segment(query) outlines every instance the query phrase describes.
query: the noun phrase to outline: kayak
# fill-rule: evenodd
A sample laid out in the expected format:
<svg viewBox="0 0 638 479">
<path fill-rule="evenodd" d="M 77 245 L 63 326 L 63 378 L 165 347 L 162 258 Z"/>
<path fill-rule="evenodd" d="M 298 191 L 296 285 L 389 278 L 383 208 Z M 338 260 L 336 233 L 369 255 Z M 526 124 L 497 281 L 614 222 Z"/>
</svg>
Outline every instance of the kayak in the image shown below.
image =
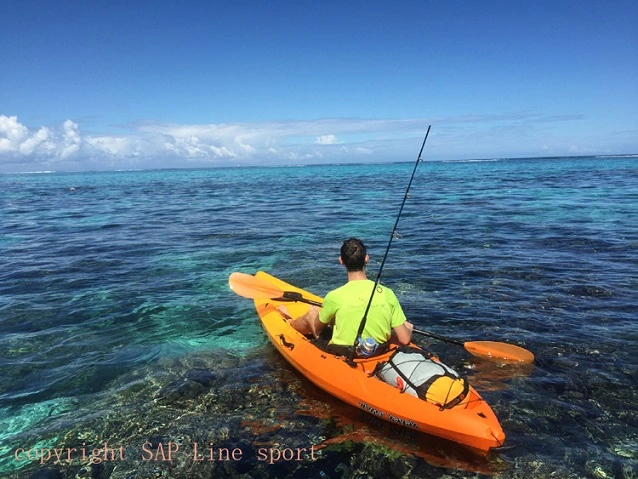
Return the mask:
<svg viewBox="0 0 638 479">
<path fill-rule="evenodd" d="M 503 447 L 505 435 L 494 412 L 473 387 L 469 386 L 466 397 L 454 407 L 445 408 L 404 392 L 374 376 L 377 365 L 388 361 L 399 345 L 391 345 L 387 352 L 368 358 L 354 359 L 354 366 L 349 364 L 344 357 L 330 354 L 320 349 L 308 338 L 291 327 L 286 318 L 285 313 L 294 318 L 305 314 L 309 308 L 308 302 L 290 300 L 290 296 L 320 303 L 322 298 L 260 271 L 255 276 L 261 282 L 286 291 L 287 298 L 255 298 L 254 303 L 262 325 L 270 340 L 282 356 L 298 371 L 310 381 L 331 395 L 378 418 L 419 432 L 446 439 L 482 454 Z"/>
</svg>

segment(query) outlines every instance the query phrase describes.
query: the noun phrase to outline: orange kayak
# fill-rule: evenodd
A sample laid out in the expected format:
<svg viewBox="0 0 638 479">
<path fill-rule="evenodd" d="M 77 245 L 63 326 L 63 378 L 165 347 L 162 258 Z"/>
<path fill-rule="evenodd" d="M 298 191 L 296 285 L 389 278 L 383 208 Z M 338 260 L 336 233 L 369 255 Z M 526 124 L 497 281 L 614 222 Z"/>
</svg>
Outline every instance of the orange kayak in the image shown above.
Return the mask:
<svg viewBox="0 0 638 479">
<path fill-rule="evenodd" d="M 307 303 L 266 299 L 255 299 L 254 303 L 262 324 L 270 340 L 286 360 L 309 380 L 328 393 L 353 406 L 382 419 L 417 431 L 453 441 L 482 454 L 503 446 L 505 435 L 492 409 L 471 386 L 466 398 L 456 406 L 446 409 L 405 393 L 372 375 L 378 363 L 387 361 L 397 347 L 393 345 L 388 352 L 371 358 L 355 359 L 356 368 L 349 365 L 343 357 L 337 357 L 319 349 L 306 337 L 291 327 L 277 307 L 284 306 L 291 317 L 298 317 L 307 312 L 309 307 Z M 305 299 L 320 302 L 322 298 L 284 282 L 264 272 L 259 272 L 254 276 L 285 291 L 300 293 Z"/>
</svg>

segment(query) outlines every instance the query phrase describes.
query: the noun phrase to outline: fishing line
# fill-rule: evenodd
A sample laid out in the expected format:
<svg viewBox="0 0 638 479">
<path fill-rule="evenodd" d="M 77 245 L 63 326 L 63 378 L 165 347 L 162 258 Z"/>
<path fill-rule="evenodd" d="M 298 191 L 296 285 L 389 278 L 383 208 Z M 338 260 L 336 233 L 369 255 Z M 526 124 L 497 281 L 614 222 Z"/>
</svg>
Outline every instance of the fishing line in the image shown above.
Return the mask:
<svg viewBox="0 0 638 479">
<path fill-rule="evenodd" d="M 347 361 L 350 365 L 354 365 L 353 361 L 357 343 L 365 327 L 369 310 L 376 291 L 380 283 L 383 268 L 385 264 L 393 239 L 398 236 L 397 229 L 398 225 L 405 203 L 409 196 L 409 192 L 419 164 L 422 161 L 421 156 L 430 131 L 431 125 L 429 125 L 427 130 L 418 156 L 400 208 L 386 248 L 385 253 L 378 272 L 373 289 L 360 324 L 352 347 Z"/>
</svg>

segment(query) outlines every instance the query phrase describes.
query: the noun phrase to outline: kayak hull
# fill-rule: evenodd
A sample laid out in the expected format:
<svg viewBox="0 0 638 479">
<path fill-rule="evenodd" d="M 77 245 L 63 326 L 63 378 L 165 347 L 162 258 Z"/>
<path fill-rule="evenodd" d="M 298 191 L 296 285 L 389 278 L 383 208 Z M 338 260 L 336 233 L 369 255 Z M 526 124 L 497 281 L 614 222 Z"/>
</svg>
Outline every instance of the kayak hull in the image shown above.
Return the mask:
<svg viewBox="0 0 638 479">
<path fill-rule="evenodd" d="M 467 396 L 459 405 L 446 409 L 407 394 L 371 375 L 379 362 L 387 361 L 397 347 L 393 345 L 387 353 L 371 358 L 355 360 L 355 366 L 349 365 L 343 357 L 337 357 L 319 349 L 306 337 L 291 327 L 279 308 L 284 305 L 290 317 L 299 317 L 308 311 L 309 305 L 301 302 L 280 301 L 275 299 L 254 299 L 255 306 L 263 327 L 273 345 L 292 366 L 314 384 L 328 393 L 349 404 L 388 422 L 455 442 L 482 454 L 503 446 L 505 435 L 492 409 L 471 386 Z M 292 291 L 300 293 L 305 299 L 320 302 L 322 298 L 284 282 L 264 272 L 258 272 L 256 276 L 287 292 Z"/>
</svg>

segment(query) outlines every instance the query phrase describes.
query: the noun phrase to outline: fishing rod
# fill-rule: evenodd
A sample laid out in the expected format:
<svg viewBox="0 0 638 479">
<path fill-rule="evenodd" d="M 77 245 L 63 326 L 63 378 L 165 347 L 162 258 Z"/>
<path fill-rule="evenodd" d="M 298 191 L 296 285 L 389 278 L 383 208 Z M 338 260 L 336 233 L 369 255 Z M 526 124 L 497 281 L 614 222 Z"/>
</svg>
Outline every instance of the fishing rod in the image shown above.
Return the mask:
<svg viewBox="0 0 638 479">
<path fill-rule="evenodd" d="M 349 354 L 347 361 L 351 366 L 354 366 L 354 357 L 357 343 L 365 327 L 367 320 L 367 316 L 375 293 L 380 283 L 381 275 L 393 240 L 397 235 L 397 228 L 404 206 L 409 195 L 410 188 L 417 170 L 418 165 L 422 161 L 421 156 L 430 131 L 431 125 L 429 125 L 427 130 L 418 156 L 400 208 L 382 261 L 378 271 L 374 286 L 361 321 L 352 347 Z"/>
</svg>

